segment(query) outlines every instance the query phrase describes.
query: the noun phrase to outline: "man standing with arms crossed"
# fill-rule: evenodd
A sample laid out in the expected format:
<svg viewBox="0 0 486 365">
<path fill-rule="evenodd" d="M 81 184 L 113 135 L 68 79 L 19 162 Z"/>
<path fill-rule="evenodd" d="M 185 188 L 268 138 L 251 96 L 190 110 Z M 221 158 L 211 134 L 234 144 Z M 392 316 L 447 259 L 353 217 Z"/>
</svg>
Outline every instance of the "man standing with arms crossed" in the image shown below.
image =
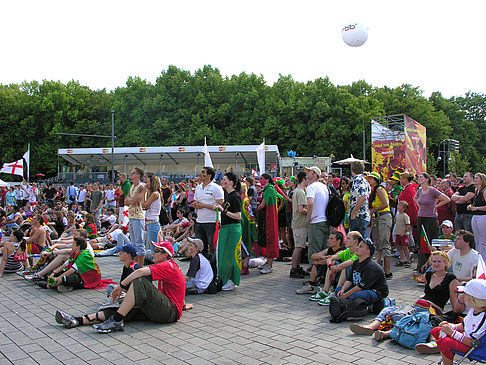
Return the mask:
<svg viewBox="0 0 486 365">
<path fill-rule="evenodd" d="M 467 207 L 471 202 L 475 195 L 475 186 L 473 182 L 474 175 L 470 172 L 465 172 L 463 179 L 463 186 L 460 187 L 457 192 L 452 195 L 451 199 L 456 205 L 456 214 L 454 224 L 456 231 L 463 229 L 472 232 L 472 227 L 471 222 L 472 216 L 472 212 L 468 211 Z"/>
<path fill-rule="evenodd" d="M 326 210 L 329 200 L 329 192 L 326 186 L 319 181 L 319 177 L 321 176 L 321 170 L 316 166 L 309 167 L 311 168 L 305 167 L 307 184 L 308 184 L 306 193 L 307 203 L 308 240 L 309 244 L 308 253 L 309 263 L 313 262 L 311 256 L 315 253 L 323 251 L 327 246 L 327 241 L 329 237 L 330 231 L 326 215 Z"/>
<path fill-rule="evenodd" d="M 131 187 L 128 195 L 125 199 L 125 205 L 129 206 L 128 212 L 130 241 L 137 249 L 137 255 L 135 261 L 143 267 L 145 254 L 144 236 L 145 226 L 145 215 L 142 209 L 142 200 L 144 192 L 144 184 L 140 181 L 144 175 L 144 171 L 136 166 L 131 174 Z"/>
<path fill-rule="evenodd" d="M 203 167 L 199 176 L 201 183 L 196 187 L 194 199 L 192 205 L 197 211 L 197 217 L 195 229 L 196 237 L 202 240 L 204 244 L 203 254 L 210 260 L 214 254 L 213 239 L 215 231 L 216 221 L 216 206 L 222 204 L 224 200 L 223 188 L 212 181 L 215 175 L 215 170 L 211 167 Z"/>
</svg>

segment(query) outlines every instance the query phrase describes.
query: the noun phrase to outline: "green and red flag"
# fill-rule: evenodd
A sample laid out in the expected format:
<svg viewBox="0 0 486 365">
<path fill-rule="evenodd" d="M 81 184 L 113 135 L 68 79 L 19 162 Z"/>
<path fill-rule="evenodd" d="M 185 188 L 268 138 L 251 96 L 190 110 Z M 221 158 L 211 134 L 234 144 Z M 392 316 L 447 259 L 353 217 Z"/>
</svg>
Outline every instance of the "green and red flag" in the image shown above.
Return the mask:
<svg viewBox="0 0 486 365">
<path fill-rule="evenodd" d="M 242 217 L 241 221 L 242 229 L 242 240 L 247 250 L 248 254 L 252 254 L 252 243 L 257 241 L 257 235 L 255 218 L 251 208 L 249 198 L 245 195 L 242 199 Z"/>
<path fill-rule="evenodd" d="M 420 244 L 419 253 L 431 254 L 430 247 L 430 243 L 426 233 L 425 229 L 423 225 L 421 225 L 420 230 Z"/>
<path fill-rule="evenodd" d="M 264 187 L 263 194 L 263 198 L 265 202 L 266 211 L 265 228 L 265 239 L 266 243 L 265 252 L 265 256 L 274 258 L 279 256 L 279 248 L 278 243 L 279 239 L 278 234 L 278 221 L 277 200 L 277 196 L 275 186 L 269 183 Z"/>
<path fill-rule="evenodd" d="M 68 262 L 67 269 L 72 267 L 75 268 L 81 277 L 84 283 L 84 287 L 88 289 L 96 289 L 101 288 L 104 286 L 106 287 L 105 283 L 101 281 L 101 273 L 99 268 L 94 258 L 88 249 L 86 249 L 77 253 L 72 253 L 69 259 L 69 264 Z"/>
</svg>

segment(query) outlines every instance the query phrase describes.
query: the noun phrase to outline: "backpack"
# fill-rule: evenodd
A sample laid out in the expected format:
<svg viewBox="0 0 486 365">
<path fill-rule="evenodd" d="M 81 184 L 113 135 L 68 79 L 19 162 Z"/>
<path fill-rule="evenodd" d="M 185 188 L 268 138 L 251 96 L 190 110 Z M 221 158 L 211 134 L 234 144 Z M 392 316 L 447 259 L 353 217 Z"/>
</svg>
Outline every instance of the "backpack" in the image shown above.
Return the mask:
<svg viewBox="0 0 486 365">
<path fill-rule="evenodd" d="M 426 343 L 430 332 L 433 328 L 429 321 L 430 312 L 418 312 L 411 315 L 406 315 L 393 325 L 394 326 L 390 333 L 390 337 L 403 346 L 404 346 L 413 350 L 418 343 Z"/>
<path fill-rule="evenodd" d="M 328 224 L 333 227 L 339 227 L 343 221 L 345 216 L 346 211 L 345 204 L 343 200 L 339 195 L 335 189 L 328 189 L 329 195 L 329 200 L 326 209 L 326 216 Z"/>
<path fill-rule="evenodd" d="M 330 299 L 329 312 L 332 317 L 330 321 L 332 323 L 339 323 L 348 319 L 349 318 L 360 318 L 365 317 L 368 313 L 368 304 L 366 301 L 357 298 L 352 300 L 348 299 L 343 299 L 339 297 L 332 295 Z"/>
</svg>

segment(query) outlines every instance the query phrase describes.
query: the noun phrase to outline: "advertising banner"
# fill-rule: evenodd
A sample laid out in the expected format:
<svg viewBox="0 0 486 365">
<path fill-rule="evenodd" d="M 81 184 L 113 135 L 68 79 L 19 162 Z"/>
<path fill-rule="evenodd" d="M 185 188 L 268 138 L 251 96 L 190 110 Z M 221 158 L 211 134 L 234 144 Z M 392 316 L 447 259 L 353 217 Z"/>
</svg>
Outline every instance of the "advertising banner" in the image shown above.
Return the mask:
<svg viewBox="0 0 486 365">
<path fill-rule="evenodd" d="M 399 168 L 406 170 L 405 161 L 405 146 L 404 141 L 398 141 L 395 140 L 391 141 L 372 141 L 372 171 L 378 172 L 384 181 L 388 180 L 392 176 L 393 172 Z"/>
<path fill-rule="evenodd" d="M 405 152 L 406 166 L 408 170 L 414 172 L 415 174 L 428 171 L 426 161 L 427 156 L 426 143 L 426 128 L 422 125 L 405 115 Z"/>
</svg>

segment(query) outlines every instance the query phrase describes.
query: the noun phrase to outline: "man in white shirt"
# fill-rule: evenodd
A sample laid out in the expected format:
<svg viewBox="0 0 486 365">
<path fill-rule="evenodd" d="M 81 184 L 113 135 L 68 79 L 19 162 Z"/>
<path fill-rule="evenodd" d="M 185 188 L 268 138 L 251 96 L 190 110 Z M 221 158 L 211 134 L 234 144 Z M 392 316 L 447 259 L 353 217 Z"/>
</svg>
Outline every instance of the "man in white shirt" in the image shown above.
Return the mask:
<svg viewBox="0 0 486 365">
<path fill-rule="evenodd" d="M 113 184 L 109 184 L 109 189 L 105 191 L 105 198 L 107 206 L 107 208 L 115 208 L 116 206 L 115 190 Z"/>
<path fill-rule="evenodd" d="M 472 248 L 474 245 L 474 236 L 471 232 L 464 230 L 459 230 L 456 234 L 454 246 L 456 246 L 447 253 L 450 259 L 452 269 L 454 274 L 460 282 L 468 281 L 474 278 L 477 267 L 480 254 Z"/>
<path fill-rule="evenodd" d="M 77 195 L 76 202 L 78 206 L 78 209 L 82 211 L 83 210 L 85 210 L 85 202 L 87 193 L 85 188 L 84 185 L 81 185 Z"/>
<path fill-rule="evenodd" d="M 321 176 L 321 170 L 316 166 L 305 167 L 307 184 L 308 184 L 306 192 L 307 204 L 308 239 L 309 246 L 308 253 L 309 263 L 313 262 L 311 256 L 316 253 L 324 250 L 327 246 L 327 241 L 329 237 L 330 231 L 327 221 L 326 210 L 329 200 L 329 192 L 326 186 L 319 181 L 319 177 Z"/>
<path fill-rule="evenodd" d="M 216 221 L 216 206 L 222 204 L 224 200 L 224 195 L 223 190 L 220 186 L 213 182 L 215 175 L 215 170 L 211 167 L 203 167 L 199 176 L 201 183 L 196 187 L 194 199 L 192 206 L 196 209 L 197 217 L 195 228 L 196 237 L 202 240 L 204 244 L 203 254 L 208 255 L 212 257 L 214 254 L 213 239 L 215 231 Z"/>
</svg>

